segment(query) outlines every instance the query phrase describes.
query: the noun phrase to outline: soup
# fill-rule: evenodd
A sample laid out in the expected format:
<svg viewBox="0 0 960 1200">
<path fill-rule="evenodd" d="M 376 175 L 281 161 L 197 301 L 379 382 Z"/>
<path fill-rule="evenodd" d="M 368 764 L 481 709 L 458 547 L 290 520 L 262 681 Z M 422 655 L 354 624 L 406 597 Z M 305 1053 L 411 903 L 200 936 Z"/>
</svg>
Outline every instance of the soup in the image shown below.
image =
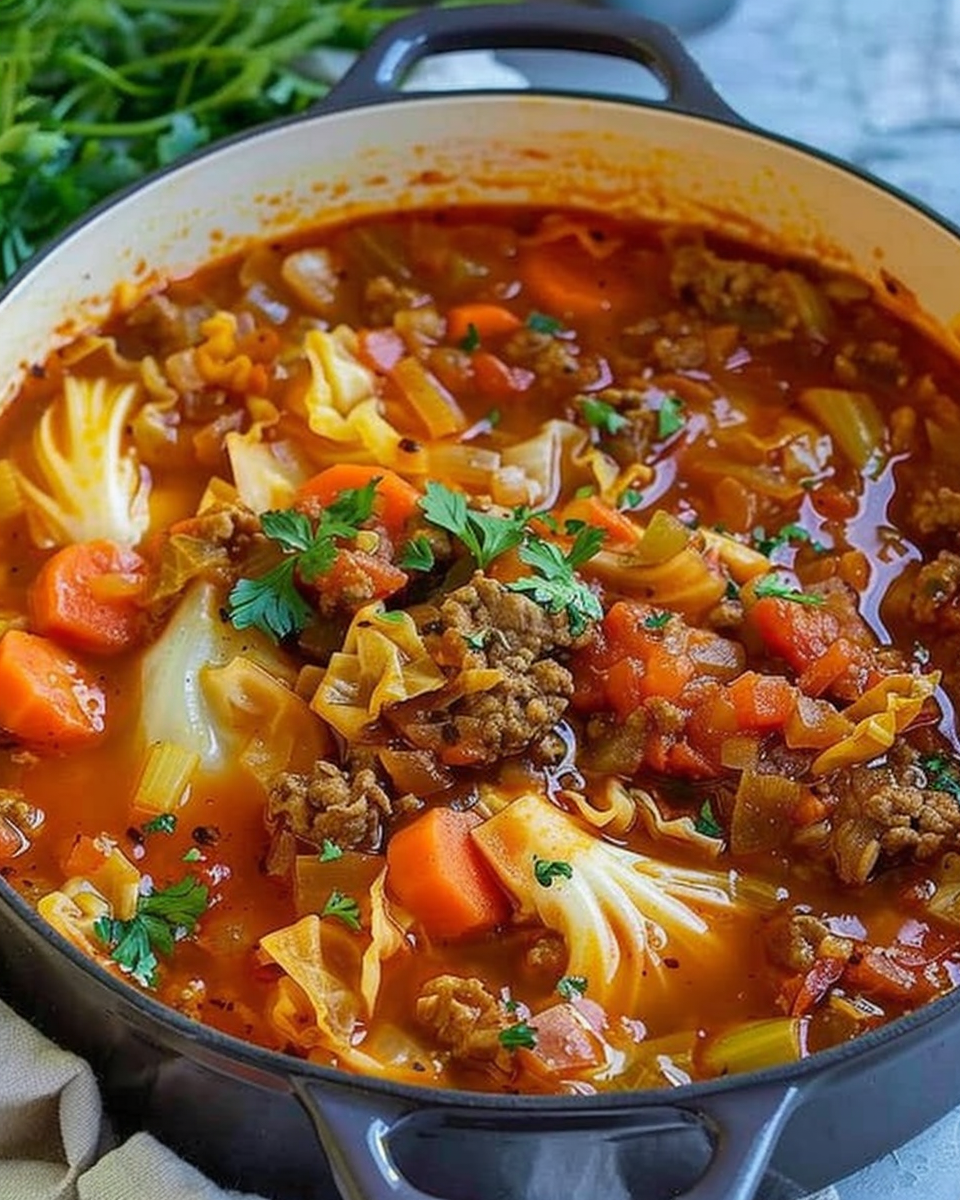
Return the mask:
<svg viewBox="0 0 960 1200">
<path fill-rule="evenodd" d="M 58 932 L 109 971 L 195 1020 L 277 1050 L 357 1072 L 486 1091 L 574 1093 L 671 1085 L 786 1062 L 857 1036 L 950 991 L 960 977 L 960 775 L 954 718 L 960 621 L 957 365 L 849 277 L 754 252 L 691 229 L 611 222 L 578 212 L 490 209 L 379 216 L 265 245 L 171 283 L 35 367 L 0 430 L 0 727 L 0 849 L 3 875 Z"/>
</svg>

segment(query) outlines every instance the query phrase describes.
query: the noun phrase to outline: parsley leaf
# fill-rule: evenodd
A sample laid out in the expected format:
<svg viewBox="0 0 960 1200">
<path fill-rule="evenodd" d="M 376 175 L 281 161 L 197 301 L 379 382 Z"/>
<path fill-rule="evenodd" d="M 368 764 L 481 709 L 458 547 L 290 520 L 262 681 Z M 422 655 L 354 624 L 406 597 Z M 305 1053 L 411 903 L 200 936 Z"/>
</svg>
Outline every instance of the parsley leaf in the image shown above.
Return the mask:
<svg viewBox="0 0 960 1200">
<path fill-rule="evenodd" d="M 539 539 L 531 539 L 519 548 L 519 556 L 524 563 L 533 568 L 535 574 L 506 583 L 507 589 L 525 594 L 552 613 L 566 613 L 571 636 L 577 637 L 586 630 L 589 619 L 598 620 L 603 616 L 602 607 L 597 597 L 587 585 L 575 575 L 576 568 L 596 554 L 605 536 L 602 530 L 586 525 L 578 531 L 571 549 L 565 555 L 556 544 Z"/>
<path fill-rule="evenodd" d="M 173 813 L 162 813 L 145 822 L 141 827 L 144 834 L 160 833 L 173 834 L 177 826 L 177 816 Z"/>
<path fill-rule="evenodd" d="M 643 493 L 639 490 L 635 488 L 628 488 L 619 496 L 617 503 L 617 508 L 622 511 L 636 509 L 640 507 L 643 501 Z"/>
<path fill-rule="evenodd" d="M 824 597 L 818 594 L 807 594 L 795 588 L 774 573 L 764 576 L 755 584 L 754 591 L 755 598 L 778 598 L 809 606 L 818 606 L 824 604 Z"/>
<path fill-rule="evenodd" d="M 487 412 L 485 419 L 488 424 L 491 428 L 495 428 L 500 424 L 502 417 L 501 411 L 498 408 L 494 407 Z"/>
<path fill-rule="evenodd" d="M 339 919 L 351 929 L 358 932 L 361 927 L 359 906 L 356 900 L 334 888 L 320 913 L 320 917 L 334 917 Z"/>
<path fill-rule="evenodd" d="M 476 325 L 472 322 L 468 324 L 466 334 L 459 340 L 459 348 L 468 353 L 472 353 L 480 347 L 481 343 L 480 335 Z"/>
<path fill-rule="evenodd" d="M 707 837 L 720 838 L 723 834 L 722 828 L 716 820 L 710 800 L 706 799 L 702 805 L 697 817 L 694 821 L 694 827 L 697 832 Z"/>
<path fill-rule="evenodd" d="M 663 397 L 657 413 L 657 437 L 661 439 L 667 438 L 678 432 L 684 425 L 683 402 L 679 397 L 668 394 Z"/>
<path fill-rule="evenodd" d="M 533 311 L 527 315 L 525 323 L 526 327 L 534 332 L 555 335 L 563 330 L 563 323 L 558 319 L 537 311 Z"/>
<path fill-rule="evenodd" d="M 562 976 L 556 984 L 556 990 L 563 1000 L 570 1001 L 580 998 L 587 992 L 588 980 L 583 976 Z"/>
<path fill-rule="evenodd" d="M 573 869 L 569 863 L 561 860 L 547 860 L 534 857 L 534 875 L 538 884 L 545 888 L 550 888 L 555 878 L 572 879 Z"/>
<path fill-rule="evenodd" d="M 530 513 L 526 507 L 517 508 L 507 517 L 470 510 L 464 495 L 434 481 L 429 481 L 420 505 L 427 520 L 457 537 L 470 552 L 479 568 L 483 569 L 495 558 L 519 545 L 522 540 Z"/>
<path fill-rule="evenodd" d="M 580 405 L 584 418 L 589 425 L 608 435 L 614 435 L 630 425 L 629 419 L 621 414 L 615 407 L 604 401 L 589 396 L 583 398 Z"/>
<path fill-rule="evenodd" d="M 537 1043 L 537 1034 L 536 1027 L 530 1025 L 524 1020 L 501 1030 L 498 1036 L 500 1044 L 505 1048 L 513 1050 L 521 1048 L 534 1049 Z"/>
<path fill-rule="evenodd" d="M 943 754 L 932 754 L 920 759 L 920 765 L 926 775 L 928 788 L 936 791 L 945 792 L 960 803 L 960 773 L 957 766 L 953 763 Z"/>
<path fill-rule="evenodd" d="M 577 488 L 574 493 L 574 499 L 586 499 L 590 498 L 596 494 L 596 486 L 588 483 Z"/>
<path fill-rule="evenodd" d="M 256 627 L 279 641 L 302 630 L 313 621 L 314 612 L 299 590 L 297 581 L 312 582 L 331 568 L 337 557 L 336 539 L 354 539 L 361 525 L 372 515 L 378 477 L 361 488 L 346 489 L 322 511 L 314 524 L 306 514 L 294 509 L 264 512 L 260 517 L 262 530 L 287 556 L 263 575 L 254 579 L 240 578 L 231 590 L 227 604 L 227 617 L 237 629 Z"/>
<path fill-rule="evenodd" d="M 144 987 L 154 987 L 159 964 L 155 951 L 165 954 L 172 953 L 175 941 L 192 933 L 200 916 L 207 906 L 208 889 L 190 875 L 177 883 L 139 898 L 135 915 L 129 920 L 101 917 L 94 924 L 94 933 L 110 950 L 111 957 L 121 968 Z"/>
<path fill-rule="evenodd" d="M 319 855 L 319 861 L 324 862 L 335 861 L 339 859 L 343 856 L 343 850 L 338 844 L 330 839 L 324 838 Z"/>
<path fill-rule="evenodd" d="M 188 849 L 183 855 L 181 861 L 188 863 L 193 863 L 201 860 L 202 853 L 198 847 L 195 846 Z"/>
<path fill-rule="evenodd" d="M 807 543 L 816 551 L 821 553 L 826 549 L 820 542 L 812 540 L 809 532 L 802 526 L 796 523 L 788 523 L 783 526 L 774 534 L 768 536 L 763 526 L 758 526 L 751 532 L 757 550 L 762 554 L 768 557 L 779 548 L 794 543 Z"/>
<path fill-rule="evenodd" d="M 662 630 L 669 622 L 673 616 L 672 612 L 665 610 L 661 610 L 647 615 L 644 619 L 643 624 L 645 628 L 652 630 Z"/>
<path fill-rule="evenodd" d="M 429 540 L 425 535 L 418 535 L 407 543 L 398 561 L 400 566 L 409 570 L 426 571 L 431 570 L 435 563 L 435 556 Z"/>
<path fill-rule="evenodd" d="M 490 631 L 485 628 L 475 632 L 463 634 L 463 639 L 469 648 L 475 651 L 481 651 L 485 648 L 488 637 Z"/>
</svg>

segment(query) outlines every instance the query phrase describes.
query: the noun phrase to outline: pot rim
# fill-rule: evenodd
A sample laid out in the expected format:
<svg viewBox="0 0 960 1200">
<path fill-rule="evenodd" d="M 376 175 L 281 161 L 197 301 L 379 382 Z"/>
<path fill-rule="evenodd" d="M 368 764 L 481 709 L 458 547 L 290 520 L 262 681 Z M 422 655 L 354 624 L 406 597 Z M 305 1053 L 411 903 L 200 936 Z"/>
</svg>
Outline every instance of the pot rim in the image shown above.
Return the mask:
<svg viewBox="0 0 960 1200">
<path fill-rule="evenodd" d="M 258 1045 L 189 1018 L 101 966 L 51 927 L 19 892 L 0 876 L 0 901 L 35 934 L 118 999 L 177 1037 L 212 1051 L 224 1062 L 254 1068 L 258 1074 L 295 1092 L 294 1079 L 365 1092 L 418 1107 L 494 1110 L 541 1115 L 615 1111 L 652 1106 L 695 1108 L 699 1099 L 762 1086 L 802 1086 L 839 1072 L 852 1061 L 867 1059 L 893 1041 L 909 1038 L 927 1026 L 948 1018 L 960 1005 L 960 985 L 947 994 L 854 1039 L 814 1053 L 797 1062 L 668 1088 L 654 1088 L 605 1092 L 592 1095 L 537 1095 L 474 1091 L 406 1083 L 319 1064 Z M 534 88 L 518 92 L 491 88 L 472 88 L 442 93 L 401 93 L 392 98 L 338 108 L 335 89 L 326 100 L 310 109 L 243 130 L 198 149 L 106 197 L 64 228 L 12 276 L 0 292 L 0 311 L 57 250 L 106 213 L 170 175 L 221 152 L 285 129 L 365 110 L 391 110 L 396 106 L 438 105 L 460 100 L 577 102 L 654 112 L 664 119 L 718 126 L 741 136 L 771 142 L 834 169 L 871 190 L 889 196 L 960 241 L 960 226 L 915 197 L 853 164 L 792 137 L 720 115 L 688 112 L 656 101 L 562 89 Z"/>
</svg>

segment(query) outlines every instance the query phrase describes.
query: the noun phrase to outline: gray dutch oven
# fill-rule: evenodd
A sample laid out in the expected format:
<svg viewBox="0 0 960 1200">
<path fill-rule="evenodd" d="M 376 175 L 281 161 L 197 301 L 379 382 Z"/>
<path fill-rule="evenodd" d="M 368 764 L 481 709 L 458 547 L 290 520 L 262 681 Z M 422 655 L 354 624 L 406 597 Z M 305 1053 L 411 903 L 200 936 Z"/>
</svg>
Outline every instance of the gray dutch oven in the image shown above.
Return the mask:
<svg viewBox="0 0 960 1200">
<path fill-rule="evenodd" d="M 722 102 L 673 36 L 661 26 L 619 13 L 546 6 L 429 11 L 389 27 L 319 110 L 237 137 L 158 175 L 91 214 L 30 266 L 0 298 L 0 402 L 7 404 L 27 369 L 71 334 L 106 315 L 122 288 L 127 297 L 259 238 L 366 213 L 469 203 L 563 203 L 620 215 L 689 221 L 765 246 L 786 249 L 854 270 L 874 283 L 893 307 L 924 319 L 947 343 L 960 298 L 960 236 L 933 215 L 828 157 L 747 126 Z M 121 1134 L 144 1127 L 223 1184 L 282 1200 L 330 1197 L 333 1178 L 347 1200 L 662 1200 L 748 1200 L 759 1193 L 785 1195 L 781 1175 L 809 1190 L 839 1178 L 905 1141 L 960 1102 L 960 994 L 942 999 L 893 1024 L 793 1065 L 678 1088 L 583 1097 L 534 1097 L 417 1089 L 307 1064 L 203 1028 L 119 982 L 58 937 L 0 880 L 0 983 L 10 999 L 47 1032 L 92 1060 Z M 640 62 L 661 79 L 668 97 L 660 103 L 539 92 L 410 96 L 398 91 L 409 68 L 427 54 L 477 47 L 590 50 Z"/>
</svg>

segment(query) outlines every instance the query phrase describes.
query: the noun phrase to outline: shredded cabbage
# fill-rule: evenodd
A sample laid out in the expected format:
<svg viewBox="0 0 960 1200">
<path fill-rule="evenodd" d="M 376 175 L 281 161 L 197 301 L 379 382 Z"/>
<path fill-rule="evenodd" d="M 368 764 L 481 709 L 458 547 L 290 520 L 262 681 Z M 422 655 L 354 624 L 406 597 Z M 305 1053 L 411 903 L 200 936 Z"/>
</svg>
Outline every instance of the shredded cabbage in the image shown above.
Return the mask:
<svg viewBox="0 0 960 1200">
<path fill-rule="evenodd" d="M 645 991 L 663 989 L 668 973 L 663 964 L 664 957 L 687 951 L 699 962 L 722 955 L 722 939 L 703 914 L 736 908 L 727 874 L 664 864 L 588 834 L 569 816 L 541 796 L 528 793 L 472 831 L 474 841 L 497 876 L 519 904 L 521 915 L 538 919 L 564 936 L 570 953 L 566 973 L 590 979 L 590 997 L 609 1011 L 633 1012 Z M 554 878 L 548 888 L 539 883 L 534 868 L 537 859 L 561 861 L 571 866 L 570 878 Z"/>
<path fill-rule="evenodd" d="M 105 538 L 131 547 L 140 541 L 149 526 L 149 477 L 132 447 L 126 447 L 126 433 L 139 393 L 135 383 L 113 383 L 104 378 L 89 379 L 65 376 L 63 392 L 46 408 L 35 429 L 32 445 L 34 462 L 32 472 L 17 469 L 18 482 L 27 502 L 27 517 L 33 540 L 42 548 Z"/>
</svg>

